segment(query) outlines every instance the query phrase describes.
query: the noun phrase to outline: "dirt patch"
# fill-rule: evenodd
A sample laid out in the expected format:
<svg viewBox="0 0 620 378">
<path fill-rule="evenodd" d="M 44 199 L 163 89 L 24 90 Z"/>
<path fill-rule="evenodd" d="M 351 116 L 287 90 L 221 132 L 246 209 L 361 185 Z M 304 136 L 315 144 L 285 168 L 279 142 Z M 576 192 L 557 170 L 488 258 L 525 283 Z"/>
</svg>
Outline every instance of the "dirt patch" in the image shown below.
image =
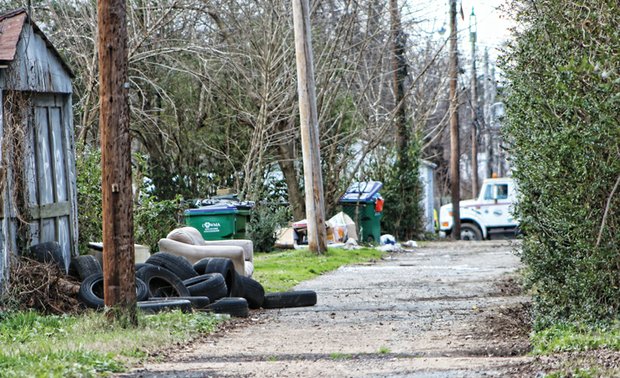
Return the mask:
<svg viewBox="0 0 620 378">
<path fill-rule="evenodd" d="M 501 341 L 512 340 L 519 344 L 519 348 L 508 355 L 521 355 L 529 352 L 530 346 L 528 339 L 532 329 L 532 324 L 531 303 L 527 301 L 525 302 L 520 302 L 509 305 L 504 305 L 487 310 L 478 324 L 476 331 L 485 338 L 495 341 Z M 522 288 L 515 277 L 509 276 L 497 282 L 496 287 L 498 291 L 503 296 L 522 296 Z"/>
<path fill-rule="evenodd" d="M 514 276 L 507 276 L 496 283 L 496 288 L 497 292 L 496 295 L 507 296 L 518 296 L 523 294 L 523 289 L 519 281 L 518 277 Z"/>
</svg>

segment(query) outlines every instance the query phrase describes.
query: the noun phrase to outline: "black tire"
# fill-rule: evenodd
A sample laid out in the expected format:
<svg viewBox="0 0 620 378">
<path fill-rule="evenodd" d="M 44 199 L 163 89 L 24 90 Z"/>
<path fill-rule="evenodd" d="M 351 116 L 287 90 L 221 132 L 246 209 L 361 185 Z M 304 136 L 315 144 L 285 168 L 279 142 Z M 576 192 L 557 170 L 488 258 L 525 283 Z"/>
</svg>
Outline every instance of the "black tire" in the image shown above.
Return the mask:
<svg viewBox="0 0 620 378">
<path fill-rule="evenodd" d="M 139 301 L 143 301 L 147 300 L 149 296 L 149 292 L 148 287 L 145 282 L 141 279 L 137 277 L 135 278 L 136 286 L 136 300 Z"/>
<path fill-rule="evenodd" d="M 190 301 L 192 308 L 197 309 L 205 309 L 211 302 L 209 298 L 205 296 L 191 296 L 187 297 L 176 297 L 172 298 L 160 297 L 154 297 L 147 299 L 150 301 L 166 301 L 182 299 Z"/>
<path fill-rule="evenodd" d="M 182 282 L 185 285 L 192 296 L 208 296 L 212 302 L 228 295 L 228 290 L 225 283 L 224 277 L 218 273 L 213 273 L 201 275 Z"/>
<path fill-rule="evenodd" d="M 91 275 L 84 280 L 80 286 L 78 294 L 78 299 L 89 308 L 100 309 L 104 307 L 104 291 L 103 274 L 101 273 Z M 138 302 L 146 299 L 148 295 L 148 288 L 144 281 L 136 277 L 136 298 Z"/>
<path fill-rule="evenodd" d="M 224 258 L 213 258 L 208 261 L 205 271 L 205 273 L 217 273 L 221 274 L 224 278 L 226 284 L 227 290 L 227 296 L 231 296 L 232 291 L 235 286 L 236 282 L 236 274 L 233 263 L 230 259 Z"/>
<path fill-rule="evenodd" d="M 135 271 L 136 271 L 136 275 L 138 275 L 138 272 L 144 268 L 147 267 L 158 267 L 158 266 L 150 264 L 144 263 L 140 263 L 142 264 L 136 264 Z"/>
<path fill-rule="evenodd" d="M 92 275 L 83 280 L 80 286 L 78 294 L 78 300 L 89 308 L 100 309 L 104 307 L 104 295 L 103 274 L 98 274 L 96 275 Z"/>
<path fill-rule="evenodd" d="M 160 266 L 169 270 L 182 280 L 188 279 L 194 277 L 198 275 L 194 270 L 191 263 L 184 257 L 175 255 L 169 253 L 163 252 L 158 252 L 151 256 L 145 262 L 152 265 Z"/>
<path fill-rule="evenodd" d="M 461 240 L 478 241 L 482 240 L 482 234 L 479 228 L 475 224 L 469 223 L 464 223 L 462 224 L 461 225 Z"/>
<path fill-rule="evenodd" d="M 103 273 L 102 268 L 99 262 L 95 256 L 89 255 L 81 255 L 71 260 L 69 270 L 69 274 L 77 278 L 81 281 L 83 281 L 88 277 L 94 274 Z"/>
<path fill-rule="evenodd" d="M 136 272 L 143 267 L 147 265 L 146 263 L 136 263 L 134 268 Z"/>
<path fill-rule="evenodd" d="M 205 271 L 210 258 L 204 258 L 200 260 L 193 265 L 193 269 L 200 275 L 206 274 L 205 273 Z"/>
<path fill-rule="evenodd" d="M 50 241 L 37 244 L 30 247 L 30 256 L 35 260 L 44 263 L 53 263 L 57 265 L 63 272 L 67 272 L 67 268 L 60 244 L 56 241 Z"/>
<path fill-rule="evenodd" d="M 213 303 L 207 307 L 208 310 L 217 313 L 224 314 L 228 314 L 235 317 L 249 317 L 249 309 L 247 301 L 243 298 L 231 297 L 227 297 L 219 300 Z"/>
<path fill-rule="evenodd" d="M 261 306 L 266 309 L 285 308 L 295 307 L 314 306 L 317 302 L 317 297 L 316 292 L 309 290 L 300 290 L 302 291 L 297 291 L 273 293 L 269 293 L 264 296 L 264 300 Z"/>
<path fill-rule="evenodd" d="M 137 303 L 137 307 L 142 311 L 147 314 L 151 314 L 167 310 L 174 310 L 179 309 L 183 312 L 187 313 L 192 311 L 192 307 L 190 301 L 186 299 L 168 299 L 164 300 L 142 301 Z"/>
<path fill-rule="evenodd" d="M 250 309 L 257 309 L 261 307 L 264 301 L 265 293 L 263 286 L 258 282 L 249 277 L 241 276 L 237 276 L 237 286 L 241 288 L 241 295 L 239 295 L 247 300 Z"/>
<path fill-rule="evenodd" d="M 235 270 L 234 274 L 235 276 L 233 282 L 234 280 L 234 286 L 231 288 L 229 296 L 232 297 L 244 297 L 243 292 L 244 294 L 243 288 L 243 284 L 239 281 L 241 281 L 241 275 L 239 275 Z"/>
<path fill-rule="evenodd" d="M 168 269 L 158 266 L 150 265 L 150 264 L 141 268 L 136 272 L 136 276 L 143 280 L 146 284 L 148 288 L 149 297 L 157 296 L 168 297 L 181 297 L 190 296 L 188 289 L 184 286 L 180 278 Z"/>
</svg>

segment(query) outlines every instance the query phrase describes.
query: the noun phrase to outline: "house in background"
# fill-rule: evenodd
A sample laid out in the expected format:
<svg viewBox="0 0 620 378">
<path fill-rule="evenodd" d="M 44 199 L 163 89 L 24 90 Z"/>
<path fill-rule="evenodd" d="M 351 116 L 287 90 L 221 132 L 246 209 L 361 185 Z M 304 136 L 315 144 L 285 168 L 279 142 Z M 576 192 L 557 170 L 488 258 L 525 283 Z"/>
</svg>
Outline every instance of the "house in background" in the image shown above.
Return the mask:
<svg viewBox="0 0 620 378">
<path fill-rule="evenodd" d="M 72 72 L 54 47 L 32 20 L 23 8 L 0 15 L 0 223 L 0 282 L 6 275 L 11 253 L 21 253 L 34 244 L 49 241 L 59 241 L 61 248 L 66 267 L 72 255 L 77 254 L 77 216 L 75 156 L 72 109 Z"/>
</svg>

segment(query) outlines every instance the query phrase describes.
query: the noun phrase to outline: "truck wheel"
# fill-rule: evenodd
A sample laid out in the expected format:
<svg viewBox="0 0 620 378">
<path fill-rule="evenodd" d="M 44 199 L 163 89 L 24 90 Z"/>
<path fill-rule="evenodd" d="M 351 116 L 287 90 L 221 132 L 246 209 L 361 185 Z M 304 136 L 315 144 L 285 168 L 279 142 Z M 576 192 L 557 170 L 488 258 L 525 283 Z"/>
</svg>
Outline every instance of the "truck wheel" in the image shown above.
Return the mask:
<svg viewBox="0 0 620 378">
<path fill-rule="evenodd" d="M 461 240 L 478 241 L 482 240 L 482 235 L 480 229 L 475 225 L 470 223 L 466 223 L 461 225 Z"/>
</svg>

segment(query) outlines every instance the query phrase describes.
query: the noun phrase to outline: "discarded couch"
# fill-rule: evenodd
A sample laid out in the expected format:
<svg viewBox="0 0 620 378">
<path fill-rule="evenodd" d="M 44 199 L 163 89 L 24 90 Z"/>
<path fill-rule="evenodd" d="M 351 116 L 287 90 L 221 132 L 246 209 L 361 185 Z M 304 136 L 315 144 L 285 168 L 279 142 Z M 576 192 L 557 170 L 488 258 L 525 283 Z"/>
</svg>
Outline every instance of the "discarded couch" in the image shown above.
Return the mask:
<svg viewBox="0 0 620 378">
<path fill-rule="evenodd" d="M 233 262 L 236 272 L 242 276 L 251 277 L 254 271 L 253 256 L 253 244 L 251 240 L 238 239 L 209 241 L 205 241 L 199 231 L 192 227 L 182 227 L 171 231 L 164 239 L 160 239 L 158 243 L 160 251 L 184 257 L 193 264 L 204 258 L 228 258 Z"/>
</svg>

